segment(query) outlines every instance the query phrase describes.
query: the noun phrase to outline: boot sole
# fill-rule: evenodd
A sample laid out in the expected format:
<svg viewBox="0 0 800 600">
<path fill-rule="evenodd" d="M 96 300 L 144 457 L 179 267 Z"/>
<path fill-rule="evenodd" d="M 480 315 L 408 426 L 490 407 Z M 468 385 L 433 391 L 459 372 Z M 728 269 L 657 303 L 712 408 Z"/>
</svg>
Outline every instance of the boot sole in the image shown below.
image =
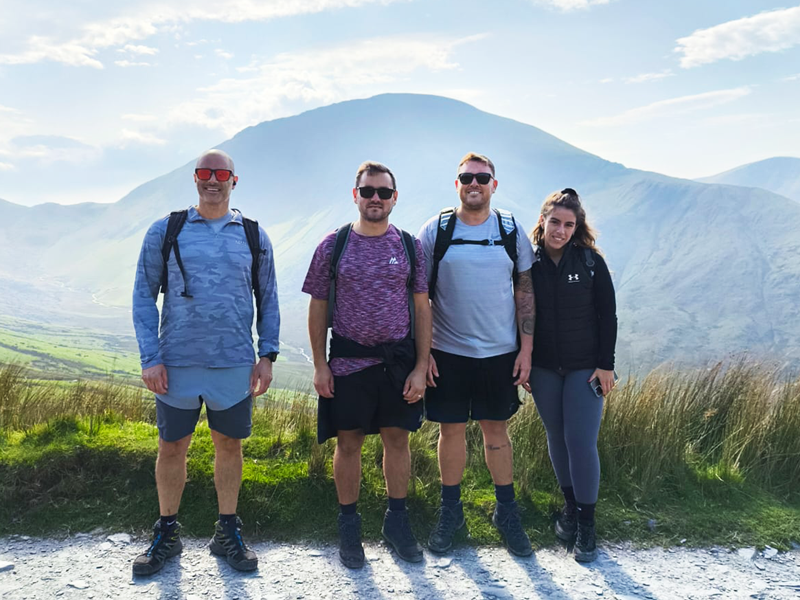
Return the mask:
<svg viewBox="0 0 800 600">
<path fill-rule="evenodd" d="M 589 552 L 584 552 L 576 550 L 574 556 L 574 558 L 577 562 L 586 563 L 595 561 L 598 555 L 597 548 Z"/>
<path fill-rule="evenodd" d="M 354 560 L 345 559 L 340 553 L 339 555 L 340 561 L 344 566 L 350 569 L 359 569 L 363 568 L 365 563 L 365 559 L 352 559 Z"/>
<path fill-rule="evenodd" d="M 209 544 L 209 548 L 212 554 L 226 558 L 226 562 L 233 568 L 239 571 L 252 571 L 258 569 L 258 560 L 244 560 L 237 563 L 232 562 L 226 551 L 222 545 L 217 543 L 213 538 Z"/>
<path fill-rule="evenodd" d="M 417 563 L 422 561 L 424 557 L 423 552 L 415 553 L 411 555 L 402 552 L 394 542 L 382 532 L 382 535 L 387 544 L 392 548 L 399 557 L 407 562 L 413 563 Z"/>
</svg>

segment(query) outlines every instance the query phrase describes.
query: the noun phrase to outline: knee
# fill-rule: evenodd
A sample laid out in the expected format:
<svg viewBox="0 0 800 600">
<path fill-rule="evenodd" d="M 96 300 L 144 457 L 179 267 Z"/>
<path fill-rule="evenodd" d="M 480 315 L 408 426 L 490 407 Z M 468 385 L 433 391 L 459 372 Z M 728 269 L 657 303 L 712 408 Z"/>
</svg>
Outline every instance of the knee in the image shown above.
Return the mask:
<svg viewBox="0 0 800 600">
<path fill-rule="evenodd" d="M 364 437 L 360 435 L 344 435 L 340 432 L 337 438 L 336 454 L 349 458 L 360 455 L 363 444 Z"/>
<path fill-rule="evenodd" d="M 175 441 L 166 441 L 160 438 L 159 437 L 158 457 L 165 460 L 186 458 L 187 453 L 190 441 L 191 441 L 191 435 Z"/>
<path fill-rule="evenodd" d="M 466 423 L 440 423 L 440 438 L 446 442 L 452 441 L 465 440 Z"/>
<path fill-rule="evenodd" d="M 384 431 L 381 436 L 385 451 L 388 453 L 401 453 L 408 452 L 409 448 L 408 432 L 404 431 L 398 431 L 388 432 Z"/>
<path fill-rule="evenodd" d="M 494 442 L 500 440 L 504 441 L 508 439 L 507 425 L 507 421 L 495 421 L 483 420 L 479 422 L 481 427 L 485 443 Z"/>
<path fill-rule="evenodd" d="M 242 440 L 237 438 L 232 438 L 222 434 L 215 432 L 217 434 L 212 436 L 216 453 L 219 455 L 241 455 L 242 449 Z"/>
</svg>

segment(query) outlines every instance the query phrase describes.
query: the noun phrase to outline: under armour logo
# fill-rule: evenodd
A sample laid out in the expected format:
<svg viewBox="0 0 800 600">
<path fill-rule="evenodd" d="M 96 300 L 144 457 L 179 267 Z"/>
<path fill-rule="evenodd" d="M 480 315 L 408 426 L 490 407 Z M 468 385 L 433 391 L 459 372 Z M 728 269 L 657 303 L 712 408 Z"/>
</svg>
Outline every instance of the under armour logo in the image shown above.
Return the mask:
<svg viewBox="0 0 800 600">
<path fill-rule="evenodd" d="M 391 257 L 388 264 L 392 265 L 397 264 L 398 264 L 398 261 L 395 256 Z"/>
<path fill-rule="evenodd" d="M 579 282 L 579 274 L 572 274 L 568 275 L 568 283 L 572 283 Z"/>
</svg>

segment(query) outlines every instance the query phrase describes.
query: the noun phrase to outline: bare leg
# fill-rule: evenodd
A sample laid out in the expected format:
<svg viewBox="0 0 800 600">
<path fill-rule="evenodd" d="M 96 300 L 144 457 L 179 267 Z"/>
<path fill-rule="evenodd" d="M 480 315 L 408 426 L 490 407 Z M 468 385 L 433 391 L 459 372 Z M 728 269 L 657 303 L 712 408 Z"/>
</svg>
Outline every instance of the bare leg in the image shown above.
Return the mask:
<svg viewBox="0 0 800 600">
<path fill-rule="evenodd" d="M 408 439 L 409 431 L 394 427 L 380 428 L 381 436 L 384 448 L 383 466 L 387 492 L 388 496 L 392 498 L 403 498 L 407 497 L 410 472 L 410 452 Z"/>
<path fill-rule="evenodd" d="M 237 508 L 238 498 L 242 477 L 242 440 L 229 437 L 211 429 L 211 435 L 215 448 L 215 457 L 214 476 L 220 514 L 234 514 Z"/>
<path fill-rule="evenodd" d="M 338 431 L 337 445 L 335 450 L 333 463 L 334 477 L 339 503 L 345 505 L 354 503 L 358 501 L 361 476 L 361 451 L 365 436 L 360 429 L 358 430 Z"/>
<path fill-rule="evenodd" d="M 159 437 L 159 445 L 155 471 L 160 511 L 160 515 L 172 515 L 177 514 L 186 480 L 186 456 L 192 436 L 191 434 L 179 440 L 172 442 L 165 441 Z"/>
<path fill-rule="evenodd" d="M 479 422 L 483 433 L 486 464 L 496 485 L 507 485 L 513 483 L 513 460 L 512 445 L 507 432 L 507 421 L 480 420 Z"/>
<path fill-rule="evenodd" d="M 441 423 L 438 450 L 440 472 L 443 485 L 456 485 L 461 482 L 466 464 L 466 441 L 465 437 L 466 423 Z"/>
</svg>

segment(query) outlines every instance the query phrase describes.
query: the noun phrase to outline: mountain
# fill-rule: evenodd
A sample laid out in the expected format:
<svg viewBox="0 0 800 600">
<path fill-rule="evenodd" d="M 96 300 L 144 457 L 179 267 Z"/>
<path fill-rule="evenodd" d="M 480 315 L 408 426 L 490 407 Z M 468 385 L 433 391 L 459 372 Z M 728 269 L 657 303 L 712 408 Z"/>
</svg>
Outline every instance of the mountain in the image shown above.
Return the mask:
<svg viewBox="0 0 800 600">
<path fill-rule="evenodd" d="M 697 363 L 745 350 L 800 366 L 800 322 L 796 298 L 800 296 L 800 239 L 800 204 L 766 190 L 695 182 L 629 169 L 576 148 L 532 126 L 483 112 L 462 102 L 434 96 L 392 94 L 340 103 L 248 128 L 219 146 L 234 158 L 240 179 L 231 203 L 264 225 L 275 247 L 282 317 L 282 340 L 293 347 L 307 348 L 306 324 L 307 297 L 299 291 L 314 248 L 324 234 L 357 216 L 351 194 L 356 167 L 367 158 L 389 164 L 397 177 L 399 196 L 392 222 L 413 232 L 440 209 L 458 203 L 453 184 L 459 159 L 468 151 L 484 152 L 495 161 L 499 186 L 493 204 L 512 210 L 527 232 L 535 223 L 543 199 L 551 191 L 573 186 L 583 196 L 591 223 L 600 231 L 599 242 L 614 273 L 620 319 L 619 372 L 648 367 L 666 361 Z M 28 208 L 0 202 L 0 286 L 13 292 L 0 295 L 0 314 L 130 333 L 130 290 L 143 233 L 155 219 L 196 201 L 191 162 L 138 187 L 114 205 L 40 206 Z"/>
<path fill-rule="evenodd" d="M 714 183 L 761 188 L 800 202 L 800 158 L 784 157 L 776 157 L 741 166 L 713 176 L 700 179 L 698 181 L 709 183 Z"/>
</svg>

